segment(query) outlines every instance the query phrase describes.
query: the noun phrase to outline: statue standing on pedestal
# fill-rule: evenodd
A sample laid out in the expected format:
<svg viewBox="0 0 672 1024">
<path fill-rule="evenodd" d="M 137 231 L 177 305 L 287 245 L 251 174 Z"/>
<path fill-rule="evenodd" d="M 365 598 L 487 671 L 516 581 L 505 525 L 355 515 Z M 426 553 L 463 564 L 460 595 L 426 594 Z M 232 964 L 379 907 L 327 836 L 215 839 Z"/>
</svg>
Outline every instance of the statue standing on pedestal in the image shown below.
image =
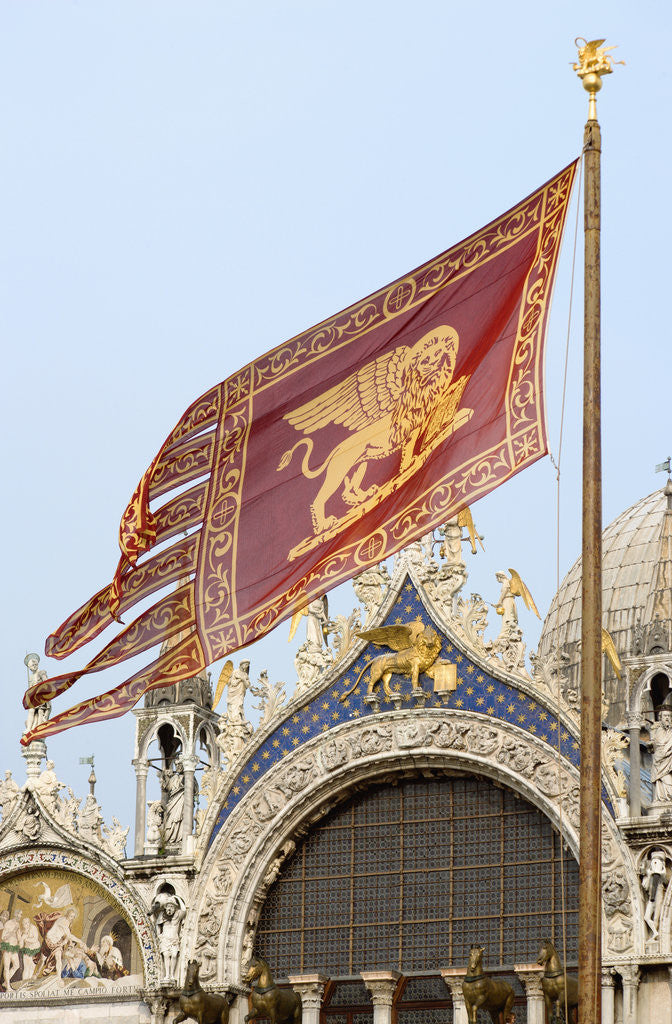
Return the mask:
<svg viewBox="0 0 672 1024">
<path fill-rule="evenodd" d="M 161 774 L 161 785 L 163 793 L 164 814 L 163 823 L 163 839 L 165 846 L 175 846 L 181 842 L 182 834 L 182 823 L 184 811 L 184 792 L 185 784 L 183 763 L 181 758 L 177 758 L 172 768 L 164 769 Z"/>
<path fill-rule="evenodd" d="M 524 671 L 524 661 L 526 646 L 523 640 L 523 633 L 519 626 L 516 602 L 516 597 L 521 597 L 526 607 L 531 610 L 539 617 L 539 612 L 528 588 L 515 569 L 509 569 L 510 577 L 503 571 L 495 572 L 496 579 L 501 585 L 499 600 L 494 606 L 496 611 L 502 618 L 500 631 L 496 639 L 485 642 L 486 651 L 492 656 L 499 656 L 507 669 Z"/>
<path fill-rule="evenodd" d="M 310 687 L 333 661 L 333 654 L 328 645 L 328 635 L 333 629 L 333 624 L 329 618 L 327 595 L 323 595 L 310 602 L 293 616 L 290 626 L 289 637 L 291 643 L 301 618 L 306 617 L 306 640 L 299 648 L 294 660 L 298 679 L 296 693 L 302 692 Z"/>
<path fill-rule="evenodd" d="M 651 780 L 654 785 L 655 793 L 655 801 L 672 803 L 672 708 L 668 703 L 661 708 L 659 720 L 652 725 L 650 731 L 653 750 L 653 761 L 651 773 Z"/>
<path fill-rule="evenodd" d="M 47 759 L 45 768 L 34 782 L 33 789 L 40 797 L 46 808 L 52 812 L 55 812 L 60 790 L 65 788 L 64 784 L 59 781 L 54 769 L 54 762 Z"/>
<path fill-rule="evenodd" d="M 9 816 L 20 794 L 19 786 L 13 778 L 11 770 L 5 770 L 5 779 L 0 782 L 0 806 L 2 809 L 2 817 L 5 821 Z"/>
<path fill-rule="evenodd" d="M 306 641 L 316 647 L 321 648 L 326 642 L 329 622 L 328 603 L 327 595 L 324 595 L 312 601 L 308 605 L 306 611 Z"/>
<path fill-rule="evenodd" d="M 30 687 L 41 682 L 47 678 L 48 674 L 45 670 L 40 670 L 39 665 L 40 659 L 38 654 L 34 653 L 28 653 L 24 659 L 24 664 L 27 669 L 27 685 Z M 37 707 L 28 709 L 27 717 L 24 731 L 28 732 L 37 726 L 49 720 L 51 712 L 51 702 L 45 702 Z"/>
<path fill-rule="evenodd" d="M 85 841 L 100 843 L 102 839 L 101 830 L 101 826 L 103 822 L 103 817 L 99 806 L 94 795 L 90 792 L 86 797 L 83 807 L 79 813 L 78 820 L 78 832 Z"/>
<path fill-rule="evenodd" d="M 664 850 L 653 849 L 649 852 L 648 859 L 642 867 L 642 886 L 647 896 L 647 903 L 645 909 L 644 919 L 651 932 L 652 939 L 657 939 L 659 934 L 659 925 L 667 878 L 666 858 Z"/>
<path fill-rule="evenodd" d="M 249 659 L 239 662 L 239 667 L 234 670 L 232 662 L 227 662 L 222 671 L 218 685 L 218 690 L 225 685 L 227 689 L 227 708 L 225 713 L 221 715 L 218 721 L 218 732 L 217 742 L 225 758 L 230 762 L 234 760 L 236 755 L 241 751 L 254 730 L 245 717 L 244 705 L 245 695 L 252 685 L 249 673 L 250 664 Z"/>
<path fill-rule="evenodd" d="M 238 725 L 249 725 L 245 717 L 244 708 L 245 695 L 251 684 L 249 673 L 250 664 L 249 659 L 239 662 L 239 667 L 232 672 L 227 687 L 227 716 L 230 723 Z"/>
</svg>

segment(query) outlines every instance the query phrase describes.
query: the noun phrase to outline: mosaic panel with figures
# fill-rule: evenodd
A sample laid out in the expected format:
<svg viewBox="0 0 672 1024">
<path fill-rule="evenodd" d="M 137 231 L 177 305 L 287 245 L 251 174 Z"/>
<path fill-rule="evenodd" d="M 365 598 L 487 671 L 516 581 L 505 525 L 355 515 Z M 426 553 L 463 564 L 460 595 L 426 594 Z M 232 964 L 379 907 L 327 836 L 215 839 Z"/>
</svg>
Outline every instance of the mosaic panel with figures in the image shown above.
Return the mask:
<svg viewBox="0 0 672 1024">
<path fill-rule="evenodd" d="M 103 988 L 109 990 L 129 986 L 142 986 L 141 957 L 127 916 L 93 880 L 70 872 L 55 870 L 26 871 L 9 877 L 0 882 L 0 992 L 4 994 L 66 991 L 74 993 Z"/>
<path fill-rule="evenodd" d="M 361 970 L 396 969 L 407 975 L 467 963 L 472 942 L 486 946 L 486 969 L 535 960 L 542 938 L 549 937 L 562 948 L 563 880 L 568 961 L 576 957 L 577 929 L 578 866 L 545 816 L 525 800 L 484 778 L 464 774 L 431 779 L 404 779 L 397 786 L 375 786 L 333 811 L 305 839 L 268 893 L 257 930 L 257 949 L 279 975 L 318 971 L 330 977 L 357 975 Z"/>
</svg>

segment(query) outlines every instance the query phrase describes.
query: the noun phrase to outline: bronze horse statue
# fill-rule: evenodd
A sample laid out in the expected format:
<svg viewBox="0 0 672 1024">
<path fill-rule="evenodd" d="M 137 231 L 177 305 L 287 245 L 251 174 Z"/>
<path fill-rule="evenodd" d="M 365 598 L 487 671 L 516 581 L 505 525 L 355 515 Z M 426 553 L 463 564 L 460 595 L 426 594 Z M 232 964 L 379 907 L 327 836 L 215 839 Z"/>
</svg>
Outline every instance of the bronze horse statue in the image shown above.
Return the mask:
<svg viewBox="0 0 672 1024">
<path fill-rule="evenodd" d="M 260 957 L 253 957 L 244 978 L 245 982 L 251 986 L 250 1000 L 253 1008 L 244 1018 L 246 1023 L 260 1016 L 269 1018 L 271 1024 L 301 1024 L 302 1014 L 301 998 L 293 991 L 277 987 L 268 964 Z"/>
<path fill-rule="evenodd" d="M 228 1024 L 230 1005 L 236 995 L 225 996 L 207 992 L 200 986 L 199 977 L 200 962 L 195 960 L 189 960 L 184 987 L 179 998 L 180 1012 L 174 1019 L 173 1024 L 180 1024 L 191 1017 L 200 1024 Z"/>
<path fill-rule="evenodd" d="M 489 977 L 483 971 L 483 957 L 484 947 L 472 945 L 470 951 L 468 971 L 462 985 L 469 1024 L 476 1024 L 478 1009 L 489 1011 L 493 1024 L 505 1024 L 513 1020 L 512 1009 L 515 997 L 514 989 L 507 982 Z"/>
<path fill-rule="evenodd" d="M 578 981 L 576 977 L 567 975 L 566 980 L 567 991 L 565 993 L 565 972 L 559 956 L 551 940 L 544 940 L 539 951 L 537 963 L 544 967 L 544 974 L 542 978 L 542 986 L 548 1022 L 555 1020 L 564 1021 L 566 1008 L 568 1019 L 572 1020 L 573 1011 L 575 1020 L 578 1013 Z"/>
</svg>

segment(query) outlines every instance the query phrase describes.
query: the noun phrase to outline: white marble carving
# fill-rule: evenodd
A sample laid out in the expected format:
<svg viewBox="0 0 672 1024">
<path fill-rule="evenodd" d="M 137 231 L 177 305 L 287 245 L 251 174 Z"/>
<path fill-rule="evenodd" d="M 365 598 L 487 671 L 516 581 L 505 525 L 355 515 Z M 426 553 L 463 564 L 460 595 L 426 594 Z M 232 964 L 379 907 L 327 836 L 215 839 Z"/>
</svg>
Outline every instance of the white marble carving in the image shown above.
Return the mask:
<svg viewBox="0 0 672 1024">
<path fill-rule="evenodd" d="M 39 797 L 47 810 L 53 813 L 55 812 L 60 790 L 65 788 L 65 784 L 58 780 L 55 770 L 55 766 L 53 760 L 47 760 L 45 768 L 35 780 L 31 780 L 32 785 L 30 787 Z"/>
<path fill-rule="evenodd" d="M 24 659 L 24 664 L 27 670 L 27 688 L 31 687 L 43 681 L 47 678 L 48 674 L 45 670 L 39 669 L 40 656 L 35 653 L 28 653 Z M 28 710 L 25 726 L 25 731 L 27 732 L 49 720 L 52 708 L 51 702 L 45 702 L 35 707 Z"/>
<path fill-rule="evenodd" d="M 182 760 L 179 756 L 170 768 L 162 770 L 161 777 L 162 800 L 164 808 L 164 813 L 162 827 L 162 837 L 164 845 L 168 847 L 179 845 L 182 837 L 182 827 L 184 812 L 185 786 L 184 765 Z"/>
<path fill-rule="evenodd" d="M 20 794 L 19 786 L 13 778 L 11 770 L 5 770 L 5 779 L 0 782 L 0 806 L 2 810 L 2 822 L 7 821 L 12 812 Z"/>
<path fill-rule="evenodd" d="M 644 917 L 644 921 L 649 930 L 651 939 L 657 940 L 659 936 L 659 927 L 662 907 L 670 875 L 666 863 L 666 851 L 659 848 L 652 848 L 640 867 L 642 874 L 642 887 L 645 893 L 646 903 Z"/>
<path fill-rule="evenodd" d="M 273 684 L 268 680 L 268 671 L 264 670 L 260 673 L 257 685 L 250 684 L 250 693 L 259 699 L 259 703 L 253 706 L 260 714 L 258 729 L 264 729 L 272 719 L 281 711 L 286 699 L 285 685 L 282 681 Z"/>
<path fill-rule="evenodd" d="M 152 904 L 151 913 L 154 920 L 159 940 L 159 951 L 161 959 L 162 981 L 167 982 L 177 980 L 177 967 L 180 945 L 180 934 L 183 920 L 186 915 L 186 906 L 184 900 L 173 891 L 161 891 L 156 895 Z"/>
<path fill-rule="evenodd" d="M 352 583 L 355 594 L 365 611 L 364 628 L 366 627 L 379 608 L 383 601 L 390 583 L 390 578 L 385 562 L 370 567 L 353 579 Z"/>
<path fill-rule="evenodd" d="M 383 764 L 398 772 L 407 762 L 415 771 L 422 763 L 466 766 L 492 776 L 520 790 L 561 825 L 575 850 L 578 844 L 578 772 L 562 759 L 560 763 L 546 745 L 526 732 L 470 712 L 433 709 L 416 710 L 411 717 L 407 712 L 386 712 L 384 722 L 369 719 L 347 722 L 288 757 L 271 788 L 262 781 L 244 797 L 220 832 L 207 858 L 214 868 L 204 868 L 208 881 L 201 890 L 200 914 L 206 900 L 224 899 L 221 909 L 224 932 L 219 946 L 217 976 L 223 982 L 223 964 L 233 962 L 254 943 L 254 923 L 250 915 L 254 897 L 265 879 L 254 865 L 265 861 L 269 844 L 277 843 L 278 835 L 297 837 L 305 832 L 305 823 L 321 816 L 330 805 L 330 793 L 343 793 L 347 778 L 365 779 L 367 766 L 380 778 Z M 611 949 L 631 950 L 635 934 L 633 923 L 633 884 L 637 887 L 637 876 L 626 867 L 613 826 L 604 829 L 603 846 L 608 852 L 610 880 L 605 891 L 605 933 Z M 197 955 L 216 944 L 204 926 L 207 916 L 194 920 Z"/>
<path fill-rule="evenodd" d="M 99 806 L 93 794 L 89 793 L 86 797 L 82 808 L 79 813 L 78 820 L 78 828 L 79 834 L 84 841 L 98 844 L 102 843 L 101 825 L 103 824 L 103 817 Z"/>
<path fill-rule="evenodd" d="M 103 839 L 103 846 L 112 857 L 117 860 L 121 859 L 125 857 L 126 840 L 130 829 L 129 827 L 123 828 L 117 818 L 112 816 L 112 826 L 102 825 Z"/>
<path fill-rule="evenodd" d="M 238 754 L 244 747 L 253 733 L 253 728 L 245 716 L 244 705 L 245 695 L 252 685 L 249 674 L 250 660 L 244 660 L 239 663 L 239 667 L 233 671 L 227 684 L 227 710 L 218 720 L 218 731 L 217 742 L 225 762 L 232 763 Z"/>
<path fill-rule="evenodd" d="M 668 804 L 672 802 L 672 709 L 664 706 L 661 711 L 659 720 L 651 726 L 650 732 L 653 749 L 653 761 L 651 773 L 651 780 L 654 785 L 656 803 Z"/>
</svg>

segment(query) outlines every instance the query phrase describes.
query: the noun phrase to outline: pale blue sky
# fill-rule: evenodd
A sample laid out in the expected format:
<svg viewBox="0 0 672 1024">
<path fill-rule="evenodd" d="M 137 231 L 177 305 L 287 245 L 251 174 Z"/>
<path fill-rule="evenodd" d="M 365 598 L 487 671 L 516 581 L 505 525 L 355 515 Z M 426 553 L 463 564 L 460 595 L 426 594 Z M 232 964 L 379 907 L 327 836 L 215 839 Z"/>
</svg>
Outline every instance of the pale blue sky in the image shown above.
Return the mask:
<svg viewBox="0 0 672 1024">
<path fill-rule="evenodd" d="M 607 37 L 627 64 L 606 81 L 598 106 L 603 135 L 604 522 L 665 481 L 652 469 L 670 453 L 669 216 L 671 18 L 667 3 L 565 3 L 561 5 L 350 0 L 251 4 L 176 0 L 0 0 L 1 223 L 3 374 L 4 559 L 1 655 L 5 703 L 0 729 L 1 763 L 25 779 L 17 741 L 23 725 L 24 654 L 42 648 L 46 634 L 109 578 L 116 563 L 118 518 L 136 483 L 167 432 L 193 398 L 252 358 L 421 263 L 486 223 L 549 178 L 579 152 L 588 103 L 571 69 L 575 35 Z M 487 549 L 475 559 L 468 588 L 496 600 L 495 570 L 513 565 L 526 580 L 543 614 L 555 588 L 555 473 L 548 458 L 472 508 Z M 130 766 L 134 721 L 129 718 L 72 731 L 48 742 L 61 778 L 84 796 L 87 771 L 76 759 L 95 751 L 102 809 L 132 823 L 134 780 Z M 562 488 L 561 571 L 566 572 L 579 549 L 582 274 L 579 260 L 571 348 Z M 571 213 L 548 340 L 548 397 L 551 438 L 557 444 L 574 217 Z M 293 686 L 292 655 L 284 626 L 249 655 L 254 677 L 263 669 Z M 77 686 L 77 700 L 123 679 L 120 673 Z M 522 620 L 534 649 L 539 625 L 528 615 Z M 335 608 L 346 613 L 355 603 L 347 587 Z M 85 659 L 75 655 L 64 667 L 77 668 Z"/>
</svg>

